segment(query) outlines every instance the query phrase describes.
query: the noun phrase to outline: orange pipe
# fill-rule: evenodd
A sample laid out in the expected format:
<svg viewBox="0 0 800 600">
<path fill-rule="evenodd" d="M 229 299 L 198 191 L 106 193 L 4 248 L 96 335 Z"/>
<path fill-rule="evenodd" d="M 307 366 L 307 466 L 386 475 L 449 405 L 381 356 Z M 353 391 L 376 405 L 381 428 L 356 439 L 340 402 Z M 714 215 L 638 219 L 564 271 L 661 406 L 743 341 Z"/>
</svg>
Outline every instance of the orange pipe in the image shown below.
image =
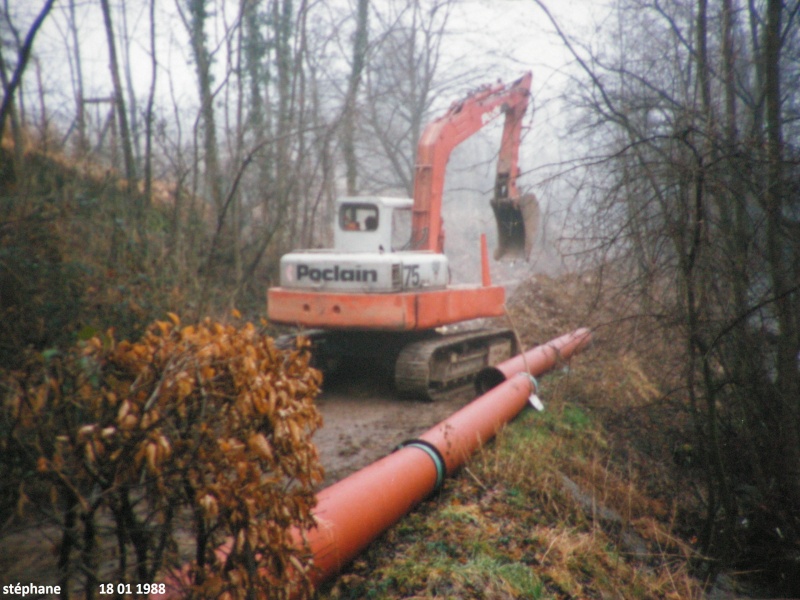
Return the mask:
<svg viewBox="0 0 800 600">
<path fill-rule="evenodd" d="M 525 353 L 516 356 L 504 362 L 492 367 L 487 367 L 478 373 L 475 380 L 475 389 L 478 394 L 484 394 L 496 386 L 519 373 L 529 373 L 535 376 L 539 372 L 543 372 L 552 368 L 573 354 L 580 352 L 590 343 L 592 338 L 591 331 L 587 328 L 580 328 L 544 344 L 537 346 Z"/>
<path fill-rule="evenodd" d="M 400 449 L 318 493 L 315 511 L 318 527 L 306 533 L 314 559 L 315 572 L 312 577 L 316 586 L 340 570 L 388 528 L 398 521 L 439 486 L 444 477 L 456 471 L 476 449 L 489 440 L 524 408 L 533 389 L 533 383 L 526 373 L 539 376 L 587 346 L 590 334 L 588 329 L 581 329 L 551 341 L 528 352 L 525 359 L 529 368 L 522 376 L 510 377 Z"/>
<path fill-rule="evenodd" d="M 393 453 L 319 492 L 314 515 L 318 525 L 310 530 L 294 532 L 298 545 L 305 537 L 313 556 L 312 582 L 317 586 L 339 571 L 385 531 L 441 486 L 445 477 L 458 469 L 474 451 L 489 440 L 524 408 L 533 389 L 533 380 L 528 375 L 541 375 L 586 346 L 590 335 L 588 330 L 581 329 L 551 341 L 528 352 L 524 361 L 519 356 L 502 364 L 501 373 L 511 372 L 513 366 L 503 366 L 518 360 L 528 367 L 508 375 L 506 379 L 416 439 L 405 443 Z M 174 596 L 186 578 L 187 568 L 171 577 L 167 596 Z M 228 548 L 224 545 L 217 550 L 224 554 Z"/>
<path fill-rule="evenodd" d="M 413 447 L 404 447 L 321 491 L 317 497 L 317 505 L 314 511 L 317 527 L 307 532 L 306 536 L 313 555 L 314 568 L 311 574 L 315 586 L 326 580 L 359 554 L 384 531 L 393 525 L 430 494 L 437 482 L 437 467 L 427 454 Z"/>
</svg>

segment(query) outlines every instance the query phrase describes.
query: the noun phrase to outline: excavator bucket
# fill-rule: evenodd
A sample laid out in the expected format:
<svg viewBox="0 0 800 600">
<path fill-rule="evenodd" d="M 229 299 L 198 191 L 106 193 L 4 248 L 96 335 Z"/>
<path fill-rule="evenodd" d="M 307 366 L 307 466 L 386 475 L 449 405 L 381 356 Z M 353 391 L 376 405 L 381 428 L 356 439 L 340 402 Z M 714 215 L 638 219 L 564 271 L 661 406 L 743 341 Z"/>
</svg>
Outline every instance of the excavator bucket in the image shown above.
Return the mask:
<svg viewBox="0 0 800 600">
<path fill-rule="evenodd" d="M 496 198 L 491 201 L 497 224 L 498 232 L 498 245 L 494 254 L 495 261 L 505 257 L 514 259 L 519 258 L 528 259 L 536 237 L 540 218 L 540 207 L 534 194 L 528 194 L 515 199 L 507 198 Z"/>
</svg>

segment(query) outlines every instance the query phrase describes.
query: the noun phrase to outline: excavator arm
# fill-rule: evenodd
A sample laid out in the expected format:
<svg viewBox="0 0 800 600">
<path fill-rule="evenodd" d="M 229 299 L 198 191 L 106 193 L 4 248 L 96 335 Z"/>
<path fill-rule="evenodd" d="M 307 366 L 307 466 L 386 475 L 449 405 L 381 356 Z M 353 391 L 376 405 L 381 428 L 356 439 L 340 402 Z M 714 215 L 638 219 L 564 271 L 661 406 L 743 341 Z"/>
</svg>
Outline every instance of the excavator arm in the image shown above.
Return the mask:
<svg viewBox="0 0 800 600">
<path fill-rule="evenodd" d="M 497 220 L 499 239 L 495 259 L 507 253 L 522 254 L 527 258 L 538 223 L 538 203 L 533 195 L 520 197 L 516 185 L 518 173 L 518 155 L 523 117 L 528 105 L 532 76 L 530 72 L 508 85 L 499 83 L 481 88 L 463 100 L 452 105 L 447 113 L 429 124 L 424 131 L 418 144 L 414 185 L 414 199 L 412 223 L 412 248 L 444 253 L 444 231 L 441 211 L 446 167 L 452 150 L 501 114 L 506 115 L 498 159 L 494 198 L 491 203 Z"/>
</svg>

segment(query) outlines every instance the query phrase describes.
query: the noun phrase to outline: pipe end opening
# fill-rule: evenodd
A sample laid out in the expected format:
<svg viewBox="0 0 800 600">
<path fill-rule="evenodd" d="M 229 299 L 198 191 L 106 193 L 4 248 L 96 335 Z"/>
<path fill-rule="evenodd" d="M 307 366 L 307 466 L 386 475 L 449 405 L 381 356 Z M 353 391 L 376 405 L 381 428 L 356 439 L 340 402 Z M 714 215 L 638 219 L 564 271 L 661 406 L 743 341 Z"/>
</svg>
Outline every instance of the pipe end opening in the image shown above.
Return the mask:
<svg viewBox="0 0 800 600">
<path fill-rule="evenodd" d="M 497 367 L 486 367 L 478 373 L 475 379 L 475 390 L 478 395 L 483 395 L 506 380 L 505 375 Z"/>
</svg>

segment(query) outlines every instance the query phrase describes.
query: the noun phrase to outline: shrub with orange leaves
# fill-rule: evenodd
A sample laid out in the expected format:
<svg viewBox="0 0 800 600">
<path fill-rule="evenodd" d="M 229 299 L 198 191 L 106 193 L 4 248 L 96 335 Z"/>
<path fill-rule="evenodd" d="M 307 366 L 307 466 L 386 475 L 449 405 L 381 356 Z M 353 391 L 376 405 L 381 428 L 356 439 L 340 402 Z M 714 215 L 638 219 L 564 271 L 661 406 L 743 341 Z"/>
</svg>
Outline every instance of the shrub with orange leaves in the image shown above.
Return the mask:
<svg viewBox="0 0 800 600">
<path fill-rule="evenodd" d="M 115 341 L 112 333 L 92 338 L 69 355 L 44 359 L 27 373 L 18 375 L 4 405 L 5 433 L 0 450 L 28 455 L 36 472 L 20 488 L 20 505 L 27 500 L 26 489 L 37 489 L 39 499 L 29 501 L 64 527 L 58 550 L 63 590 L 68 590 L 79 572 L 88 574 L 80 587 L 91 590 L 104 576 L 116 581 L 153 582 L 190 557 L 189 581 L 181 593 L 190 597 L 271 598 L 311 595 L 308 552 L 293 539 L 292 529 L 313 526 L 314 489 L 323 477 L 312 435 L 322 422 L 314 403 L 321 381 L 320 373 L 309 366 L 308 345 L 300 340 L 292 351 L 280 350 L 250 323 L 237 327 L 207 320 L 197 325 L 181 326 L 178 316 L 170 313 L 169 320 L 153 323 L 139 342 Z M 100 556 L 112 541 L 117 554 L 114 572 L 101 573 Z M 114 533 L 105 540 L 101 531 Z"/>
</svg>

